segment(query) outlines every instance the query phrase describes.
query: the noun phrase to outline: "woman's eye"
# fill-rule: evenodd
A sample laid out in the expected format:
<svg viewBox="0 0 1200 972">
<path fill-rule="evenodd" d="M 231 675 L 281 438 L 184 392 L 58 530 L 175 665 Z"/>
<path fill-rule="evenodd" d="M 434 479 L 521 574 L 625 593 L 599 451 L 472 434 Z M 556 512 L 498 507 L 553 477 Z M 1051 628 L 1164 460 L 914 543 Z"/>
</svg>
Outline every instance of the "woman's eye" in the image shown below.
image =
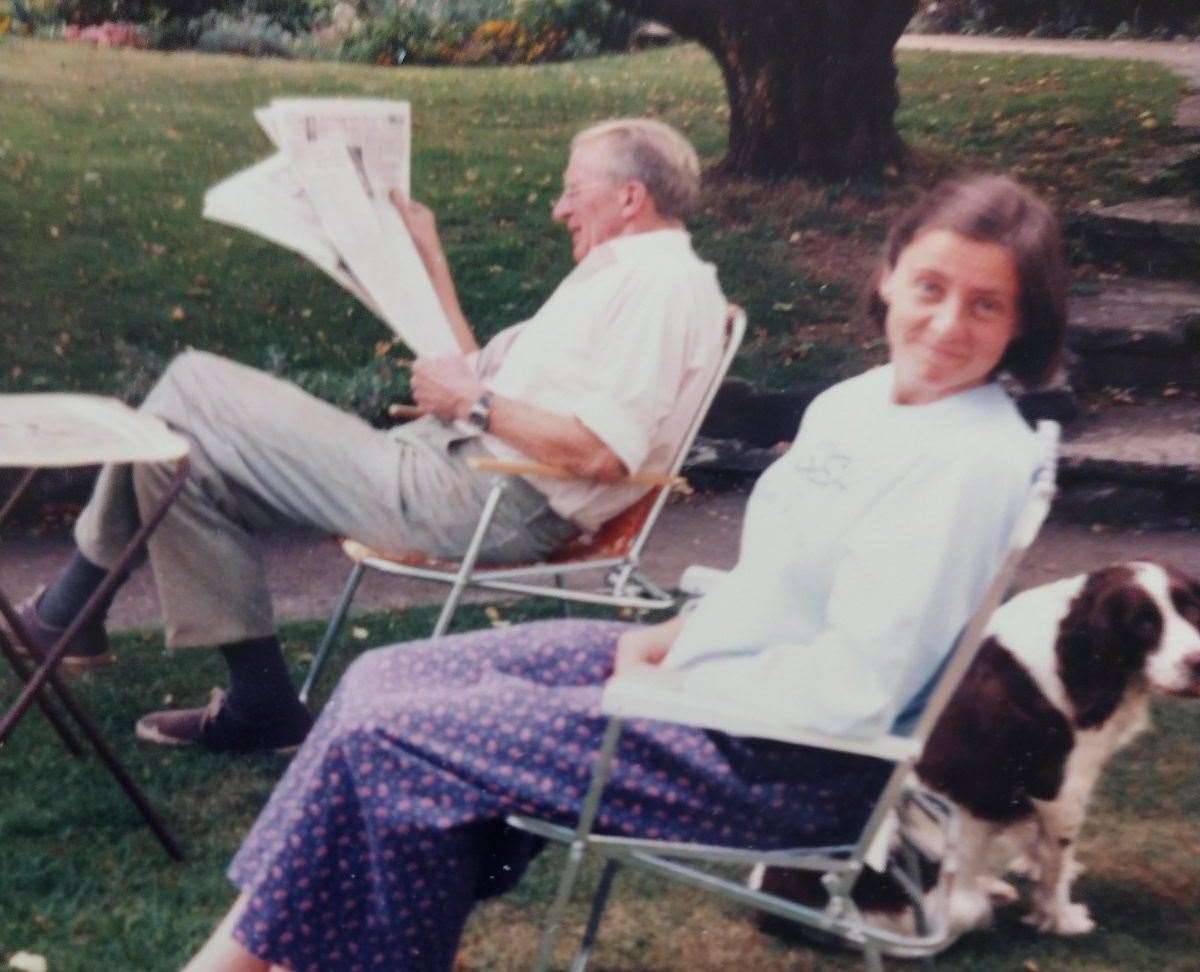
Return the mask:
<svg viewBox="0 0 1200 972">
<path fill-rule="evenodd" d="M 924 297 L 938 297 L 941 293 L 941 287 L 936 281 L 930 280 L 918 280 L 916 283 L 916 289 L 919 294 Z"/>
<path fill-rule="evenodd" d="M 999 300 L 992 298 L 980 298 L 975 301 L 975 310 L 978 315 L 988 317 L 993 317 L 999 315 L 1003 310 L 1003 305 Z"/>
</svg>

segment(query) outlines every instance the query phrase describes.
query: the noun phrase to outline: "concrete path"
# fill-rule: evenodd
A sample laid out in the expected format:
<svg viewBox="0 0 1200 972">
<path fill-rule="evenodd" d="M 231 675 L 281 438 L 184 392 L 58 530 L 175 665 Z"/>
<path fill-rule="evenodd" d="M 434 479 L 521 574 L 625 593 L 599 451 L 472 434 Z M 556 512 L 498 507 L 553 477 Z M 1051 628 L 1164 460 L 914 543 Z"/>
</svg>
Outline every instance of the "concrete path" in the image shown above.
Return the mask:
<svg viewBox="0 0 1200 972">
<path fill-rule="evenodd" d="M 1187 82 L 1191 92 L 1182 99 L 1176 109 L 1174 125 L 1190 129 L 1200 129 L 1200 42 L 1181 42 L 1119 41 L 981 37 L 954 35 L 929 35 L 907 34 L 901 37 L 897 46 L 899 50 L 922 50 L 969 54 L 1031 54 L 1068 57 L 1152 61 L 1173 70 Z"/>
<path fill-rule="evenodd" d="M 979 36 L 906 34 L 901 37 L 897 46 L 899 50 L 924 50 L 971 54 L 1031 54 L 1068 57 L 1152 61 L 1172 69 L 1196 86 L 1200 86 L 1200 42 L 1175 42 L 1083 40 L 986 37 Z"/>
<path fill-rule="evenodd" d="M 1050 524 L 1029 555 L 1019 577 L 1020 586 L 1029 586 L 1122 560 L 1143 557 L 1167 560 L 1200 577 L 1200 533 L 1117 530 L 1096 531 L 1080 526 Z M 746 496 L 743 492 L 698 495 L 668 506 L 648 546 L 645 563 L 648 576 L 664 584 L 673 585 L 686 565 L 697 562 L 727 569 L 735 563 Z M 329 537 L 320 534 L 272 534 L 263 541 L 278 616 L 287 620 L 327 618 L 346 575 L 347 562 Z M 11 597 L 22 597 L 53 575 L 72 549 L 67 537 L 48 539 L 16 540 L 0 543 L 0 587 Z M 440 601 L 446 588 L 372 574 L 365 580 L 355 604 L 358 611 L 398 608 Z M 130 580 L 115 603 L 111 618 L 113 629 L 147 628 L 159 625 L 157 601 L 149 571 L 143 568 Z"/>
</svg>

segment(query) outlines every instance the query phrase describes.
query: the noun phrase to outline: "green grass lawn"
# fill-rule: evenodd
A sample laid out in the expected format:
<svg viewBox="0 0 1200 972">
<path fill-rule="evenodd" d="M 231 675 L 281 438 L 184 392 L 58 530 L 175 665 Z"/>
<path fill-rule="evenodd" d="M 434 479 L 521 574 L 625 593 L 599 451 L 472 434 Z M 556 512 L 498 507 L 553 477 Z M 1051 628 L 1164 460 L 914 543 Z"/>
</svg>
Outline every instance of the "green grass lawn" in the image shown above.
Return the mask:
<svg viewBox="0 0 1200 972">
<path fill-rule="evenodd" d="M 188 847 L 187 863 L 172 865 L 94 759 L 73 761 L 36 714 L 21 725 L 0 758 L 0 961 L 19 948 L 46 956 L 51 972 L 166 971 L 180 966 L 233 899 L 222 872 L 286 764 L 282 756 L 224 757 L 138 745 L 130 732 L 137 715 L 150 708 L 202 699 L 209 685 L 221 683 L 221 662 L 214 652 L 192 651 L 165 658 L 156 636 L 131 636 L 118 640 L 119 665 L 106 673 L 88 676 L 73 683 L 132 771 Z M 1158 706 L 1157 727 L 1115 760 L 1085 829 L 1080 855 L 1089 868 L 1077 885 L 1078 897 L 1092 906 L 1100 931 L 1076 941 L 1040 937 L 1020 923 L 1017 909 L 1001 911 L 995 930 L 969 935 L 937 964 L 950 972 L 1084 972 L 1194 972 L 1200 948 L 1200 875 L 1195 856 L 1200 833 L 1200 704 L 1172 702 Z M 652 877 L 625 874 L 618 883 L 593 967 L 602 970 L 725 970 L 736 967 L 764 972 L 857 968 L 851 957 L 780 945 L 757 932 L 744 910 L 718 903 L 701 892 L 667 886 Z M 478 909 L 469 926 L 459 961 L 464 972 L 529 968 L 562 853 L 553 849 L 539 859 L 515 891 Z M 427 633 L 433 614 L 423 609 L 362 619 L 370 645 Z M 283 632 L 287 653 L 299 671 L 318 632 L 318 625 L 291 625 Z M 465 628 L 490 623 L 479 609 L 461 615 Z M 501 609 L 506 618 L 528 616 L 529 610 Z M 585 905 L 580 894 L 573 920 L 581 924 Z M 348 650 L 330 668 L 344 668 Z"/>
<path fill-rule="evenodd" d="M 371 412 L 380 393 L 404 386 L 385 326 L 300 258 L 242 232 L 205 222 L 199 216 L 202 193 L 212 183 L 268 153 L 268 143 L 251 118 L 251 109 L 278 95 L 349 94 L 406 98 L 414 104 L 414 190 L 438 211 L 467 313 L 483 336 L 532 312 L 570 267 L 565 235 L 549 219 L 570 134 L 589 121 L 616 114 L 655 113 L 682 127 L 710 163 L 723 152 L 727 114 L 719 72 L 707 54 L 692 46 L 557 65 L 487 69 L 399 69 L 111 50 L 9 37 L 0 43 L 0 390 L 75 388 L 138 396 L 169 356 L 187 346 L 203 347 L 282 372 L 324 395 Z M 1181 83 L 1156 66 L 1032 58 L 902 55 L 900 127 L 915 153 L 906 177 L 859 189 L 732 183 L 708 189 L 695 229 L 699 252 L 718 263 L 728 296 L 748 307 L 753 332 L 737 369 L 771 384 L 854 371 L 879 354 L 877 336 L 847 325 L 874 248 L 892 214 L 922 186 L 949 172 L 982 168 L 1015 171 L 1067 208 L 1136 195 L 1131 165 L 1171 138 L 1168 123 Z"/>
<path fill-rule="evenodd" d="M 282 371 L 339 400 L 398 381 L 386 330 L 342 291 L 288 252 L 198 218 L 203 189 L 268 151 L 249 111 L 274 95 L 339 93 L 409 98 L 416 118 L 415 190 L 437 209 L 469 314 L 484 335 L 534 309 L 569 266 L 569 248 L 548 217 L 570 133 L 590 120 L 614 114 L 655 112 L 684 128 L 710 162 L 722 152 L 726 117 L 719 76 L 705 55 L 690 47 L 548 67 L 475 70 L 396 70 L 93 49 L 7 38 L 0 48 L 0 390 L 79 388 L 136 396 L 170 354 L 191 345 Z M 878 354 L 876 338 L 847 324 L 862 274 L 890 216 L 923 185 L 946 173 L 983 167 L 1015 170 L 1067 208 L 1136 195 L 1131 165 L 1171 138 L 1166 126 L 1181 85 L 1156 67 L 1056 60 L 905 55 L 901 126 L 915 153 L 906 178 L 858 189 L 732 183 L 707 190 L 695 233 L 699 251 L 718 262 L 728 294 L 748 307 L 755 330 L 739 365 L 742 373 L 773 383 L 846 372 Z M 207 686 L 222 681 L 219 658 L 201 651 L 164 659 L 156 636 L 123 638 L 116 670 L 79 681 L 81 695 L 189 847 L 189 863 L 171 866 L 94 761 L 71 761 L 35 715 L 21 725 L 0 760 L 0 959 L 21 948 L 47 956 L 51 972 L 173 969 L 192 951 L 231 900 L 222 870 L 284 767 L 280 757 L 226 758 L 136 746 L 130 726 L 148 708 L 202 701 Z M 1081 941 L 1049 941 L 1026 930 L 1012 910 L 1002 913 L 996 930 L 970 937 L 939 964 L 950 970 L 1194 970 L 1200 942 L 1200 773 L 1200 707 L 1161 705 L 1159 728 L 1117 759 L 1085 834 L 1080 897 L 1092 905 L 1102 929 Z M 849 969 L 851 959 L 780 946 L 756 933 L 744 913 L 648 879 L 628 877 L 617 888 L 596 969 Z M 514 893 L 480 909 L 463 944 L 463 970 L 504 970 L 527 966 L 560 855 L 548 852 Z M 430 627 L 428 611 L 367 620 L 369 644 L 412 637 Z M 285 628 L 289 654 L 298 663 L 316 638 L 317 625 Z M 468 626 L 489 623 L 479 612 L 463 615 Z"/>
</svg>

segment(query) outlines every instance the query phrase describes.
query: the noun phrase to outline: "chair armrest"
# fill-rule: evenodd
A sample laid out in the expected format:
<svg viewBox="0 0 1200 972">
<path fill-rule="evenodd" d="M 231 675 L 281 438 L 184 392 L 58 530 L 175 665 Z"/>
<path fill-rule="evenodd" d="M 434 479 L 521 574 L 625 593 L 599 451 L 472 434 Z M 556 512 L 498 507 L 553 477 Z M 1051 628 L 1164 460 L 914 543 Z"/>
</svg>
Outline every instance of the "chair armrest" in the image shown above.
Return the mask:
<svg viewBox="0 0 1200 972">
<path fill-rule="evenodd" d="M 916 741 L 907 737 L 888 735 L 867 739 L 843 738 L 822 734 L 767 717 L 746 705 L 690 695 L 683 691 L 679 679 L 671 678 L 676 672 L 653 672 L 613 676 L 604 687 L 600 712 L 613 717 L 651 719 L 716 730 L 732 735 L 777 740 L 787 743 L 874 757 L 897 763 L 918 756 L 921 748 Z"/>
<path fill-rule="evenodd" d="M 545 477 L 559 479 L 578 479 L 583 478 L 560 467 L 531 461 L 512 461 L 481 457 L 476 457 L 468 460 L 469 465 L 476 470 L 512 475 Z M 611 485 L 634 484 L 655 487 L 669 486 L 677 487 L 687 483 L 683 476 L 664 474 L 638 473 L 621 479 L 612 481 Z"/>
</svg>

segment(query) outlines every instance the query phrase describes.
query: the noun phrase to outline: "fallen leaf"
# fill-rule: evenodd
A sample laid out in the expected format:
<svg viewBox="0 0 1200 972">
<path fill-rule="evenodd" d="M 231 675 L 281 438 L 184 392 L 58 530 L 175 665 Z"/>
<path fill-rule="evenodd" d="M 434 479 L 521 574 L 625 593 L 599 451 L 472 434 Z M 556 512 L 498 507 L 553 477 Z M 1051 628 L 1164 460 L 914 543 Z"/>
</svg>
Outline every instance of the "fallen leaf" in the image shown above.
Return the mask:
<svg viewBox="0 0 1200 972">
<path fill-rule="evenodd" d="M 357 640 L 364 640 L 368 637 L 369 633 L 367 628 L 360 626 L 354 626 L 351 630 L 352 637 Z"/>
<path fill-rule="evenodd" d="M 24 972 L 47 972 L 48 966 L 44 956 L 26 951 L 19 951 L 10 956 L 7 967 Z"/>
</svg>

